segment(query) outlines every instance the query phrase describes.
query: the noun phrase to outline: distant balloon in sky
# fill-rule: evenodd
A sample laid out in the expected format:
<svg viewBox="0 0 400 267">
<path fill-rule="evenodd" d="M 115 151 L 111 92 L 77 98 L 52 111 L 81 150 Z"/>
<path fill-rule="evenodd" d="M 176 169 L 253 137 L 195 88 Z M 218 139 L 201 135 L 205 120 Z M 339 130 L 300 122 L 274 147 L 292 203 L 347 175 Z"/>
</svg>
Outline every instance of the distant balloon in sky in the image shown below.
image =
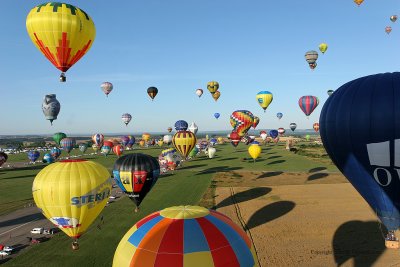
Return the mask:
<svg viewBox="0 0 400 267">
<path fill-rule="evenodd" d="M 257 101 L 262 108 L 263 108 L 264 111 L 264 113 L 272 101 L 273 100 L 273 96 L 271 92 L 267 91 L 261 91 L 257 93 L 256 98 Z"/>
<path fill-rule="evenodd" d="M 354 0 L 355 3 L 359 6 L 365 1 L 363 0 Z"/>
<path fill-rule="evenodd" d="M 45 95 L 45 96 L 42 103 L 42 110 L 44 115 L 47 120 L 50 120 L 52 126 L 53 119 L 54 120 L 56 120 L 58 115 L 60 111 L 60 104 L 58 100 L 56 99 L 56 95 L 54 94 L 48 94 L 50 95 Z"/>
<path fill-rule="evenodd" d="M 308 117 L 314 110 L 318 105 L 319 104 L 319 100 L 317 97 L 313 96 L 303 96 L 299 99 L 298 103 L 301 109 L 305 114 Z"/>
<path fill-rule="evenodd" d="M 124 113 L 121 117 L 122 121 L 124 122 L 126 126 L 128 125 L 132 118 L 131 114 L 127 113 Z"/>
<path fill-rule="evenodd" d="M 252 127 L 255 129 L 258 125 L 260 121 L 259 117 L 255 116 L 254 117 Z"/>
<path fill-rule="evenodd" d="M 188 127 L 188 123 L 186 121 L 182 120 L 178 120 L 175 124 L 175 130 L 178 131 L 186 131 Z"/>
<path fill-rule="evenodd" d="M 333 93 L 335 91 L 333 90 L 328 90 L 327 93 L 330 97 Z"/>
<path fill-rule="evenodd" d="M 217 90 L 218 92 L 219 87 L 219 83 L 215 81 L 211 81 L 207 83 L 207 88 L 211 94 L 214 94 Z"/>
<path fill-rule="evenodd" d="M 392 22 L 396 22 L 396 21 L 398 17 L 397 15 L 392 15 L 390 18 L 390 19 Z"/>
<path fill-rule="evenodd" d="M 29 36 L 36 47 L 54 66 L 62 72 L 60 76 L 60 81 L 66 82 L 65 72 L 84 56 L 91 47 L 95 39 L 96 31 L 93 21 L 89 15 L 79 8 L 70 4 L 54 2 L 48 2 L 34 7 L 29 13 L 26 19 L 26 26 Z"/>
<path fill-rule="evenodd" d="M 305 58 L 311 69 L 314 69 L 316 66 L 316 61 L 318 58 L 318 52 L 313 50 L 309 51 L 307 51 L 305 55 Z"/>
<path fill-rule="evenodd" d="M 297 124 L 295 123 L 290 123 L 290 126 L 289 126 L 292 131 L 295 131 L 296 127 L 297 129 Z"/>
<path fill-rule="evenodd" d="M 385 26 L 385 32 L 388 34 L 390 34 L 391 30 L 392 32 L 392 27 L 391 26 L 387 26 L 386 28 Z"/>
<path fill-rule="evenodd" d="M 279 112 L 278 111 L 277 115 L 276 115 L 279 120 L 283 117 L 283 113 Z"/>
<path fill-rule="evenodd" d="M 317 132 L 318 132 L 320 127 L 319 128 L 319 123 L 317 122 L 313 124 L 313 129 Z"/>
<path fill-rule="evenodd" d="M 213 98 L 216 102 L 218 100 L 221 94 L 220 91 L 217 91 L 213 94 L 212 95 Z"/>
<path fill-rule="evenodd" d="M 113 89 L 113 84 L 109 82 L 103 82 L 100 87 L 107 97 L 108 97 L 108 96 L 111 92 Z"/>
<path fill-rule="evenodd" d="M 149 95 L 152 100 L 154 100 L 154 99 L 158 93 L 158 89 L 155 87 L 149 87 L 147 90 L 147 94 Z"/>
<path fill-rule="evenodd" d="M 172 127 L 168 127 L 167 130 L 168 132 L 172 132 L 173 128 L 172 130 Z"/>
<path fill-rule="evenodd" d="M 324 54 L 327 50 L 328 49 L 328 45 L 325 43 L 321 43 L 319 46 L 319 50 Z"/>
<path fill-rule="evenodd" d="M 195 134 L 197 134 L 198 128 L 198 127 L 195 122 L 192 122 L 188 129 L 189 131 Z"/>
<path fill-rule="evenodd" d="M 201 97 L 203 93 L 203 89 L 197 89 L 195 92 L 198 97 L 200 98 Z"/>
<path fill-rule="evenodd" d="M 217 119 L 220 117 L 220 113 L 214 113 L 214 117 Z"/>
<path fill-rule="evenodd" d="M 246 110 L 235 110 L 230 116 L 230 123 L 233 128 L 233 132 L 234 131 L 238 133 L 240 137 L 243 137 L 253 125 L 254 117 L 254 116 L 250 111 Z"/>
</svg>

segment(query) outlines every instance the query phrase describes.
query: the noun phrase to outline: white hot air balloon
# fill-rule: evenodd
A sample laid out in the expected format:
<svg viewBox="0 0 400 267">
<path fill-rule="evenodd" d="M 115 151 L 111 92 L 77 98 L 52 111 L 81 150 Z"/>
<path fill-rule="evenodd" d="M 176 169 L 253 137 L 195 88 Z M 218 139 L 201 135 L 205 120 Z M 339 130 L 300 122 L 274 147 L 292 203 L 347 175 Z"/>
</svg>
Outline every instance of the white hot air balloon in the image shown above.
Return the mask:
<svg viewBox="0 0 400 267">
<path fill-rule="evenodd" d="M 265 141 L 267 137 L 267 133 L 264 133 L 264 132 L 260 134 L 260 138 L 261 137 L 263 141 Z"/>
<path fill-rule="evenodd" d="M 208 150 L 208 156 L 209 158 L 213 158 L 216 152 L 216 149 L 213 147 L 209 147 Z"/>
<path fill-rule="evenodd" d="M 193 121 L 190 126 L 188 128 L 189 131 L 196 135 L 196 134 L 198 130 L 198 127 Z"/>
<path fill-rule="evenodd" d="M 203 92 L 203 90 L 201 89 L 197 89 L 195 93 L 196 93 L 196 95 L 200 98 L 202 96 Z"/>
<path fill-rule="evenodd" d="M 171 144 L 173 138 L 172 135 L 164 135 L 163 140 L 164 143 L 168 145 Z"/>
</svg>

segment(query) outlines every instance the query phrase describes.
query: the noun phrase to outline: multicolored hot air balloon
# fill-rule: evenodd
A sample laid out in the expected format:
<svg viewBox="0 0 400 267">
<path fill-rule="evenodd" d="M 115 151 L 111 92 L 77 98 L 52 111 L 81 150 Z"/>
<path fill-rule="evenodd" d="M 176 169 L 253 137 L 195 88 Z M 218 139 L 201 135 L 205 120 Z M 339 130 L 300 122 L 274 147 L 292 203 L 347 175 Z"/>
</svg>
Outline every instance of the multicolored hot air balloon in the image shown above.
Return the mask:
<svg viewBox="0 0 400 267">
<path fill-rule="evenodd" d="M 318 58 L 318 52 L 313 50 L 309 51 L 307 51 L 305 55 L 305 58 L 307 62 L 308 63 L 310 68 L 313 69 L 317 66 L 316 61 Z"/>
<path fill-rule="evenodd" d="M 214 113 L 214 117 L 217 119 L 220 117 L 220 113 Z"/>
<path fill-rule="evenodd" d="M 126 126 L 128 125 L 132 118 L 131 114 L 127 113 L 123 113 L 125 114 L 122 114 L 121 118 L 123 122 L 124 122 Z"/>
<path fill-rule="evenodd" d="M 5 153 L 1 151 L 0 152 L 0 168 L 8 159 L 8 155 Z"/>
<path fill-rule="evenodd" d="M 117 145 L 112 148 L 112 149 L 115 155 L 117 155 L 119 158 L 123 153 L 124 149 L 122 145 Z"/>
<path fill-rule="evenodd" d="M 276 139 L 274 138 L 278 137 L 279 132 L 276 130 L 270 130 L 269 132 L 269 136 L 273 138 L 271 139 Z"/>
<path fill-rule="evenodd" d="M 188 127 L 188 123 L 185 121 L 183 120 L 179 120 L 175 123 L 174 127 L 175 125 L 175 130 L 179 132 L 180 131 L 186 131 Z"/>
<path fill-rule="evenodd" d="M 229 137 L 230 137 L 231 141 L 231 144 L 235 147 L 237 147 L 241 139 L 240 135 L 235 131 L 232 131 Z"/>
<path fill-rule="evenodd" d="M 400 181 L 399 177 L 400 157 L 400 123 L 400 72 L 371 75 L 359 78 L 342 85 L 325 103 L 322 109 L 319 122 L 321 138 L 328 155 L 339 169 L 368 203 L 389 232 L 386 241 L 396 241 L 395 232 L 400 226 Z"/>
<path fill-rule="evenodd" d="M 149 95 L 152 100 L 154 100 L 154 99 L 158 93 L 158 89 L 155 87 L 149 87 L 147 90 L 147 94 Z"/>
<path fill-rule="evenodd" d="M 50 153 L 46 153 L 43 157 L 43 162 L 46 163 L 51 164 L 49 163 L 54 163 L 55 159 L 54 158 Z"/>
<path fill-rule="evenodd" d="M 104 143 L 100 150 L 101 154 L 104 154 L 102 155 L 107 156 L 111 151 L 113 147 L 113 146 L 112 142 L 106 141 L 104 141 Z"/>
<path fill-rule="evenodd" d="M 121 144 L 125 147 L 127 147 L 128 144 L 130 140 L 129 136 L 122 136 L 120 140 L 121 140 Z"/>
<path fill-rule="evenodd" d="M 319 100 L 317 97 L 313 96 L 301 96 L 298 102 L 299 106 L 303 112 L 304 112 L 307 117 L 311 114 L 318 105 L 319 104 Z"/>
<path fill-rule="evenodd" d="M 57 134 L 56 132 L 53 136 L 53 139 L 58 146 L 60 146 L 60 142 L 62 139 L 67 137 L 67 135 L 65 133 L 59 132 Z"/>
<path fill-rule="evenodd" d="M 215 81 L 212 81 L 207 83 L 207 88 L 211 94 L 214 94 L 217 90 L 218 92 L 219 87 L 219 83 Z"/>
<path fill-rule="evenodd" d="M 273 100 L 273 96 L 271 92 L 267 91 L 261 91 L 256 95 L 256 99 L 260 106 L 263 108 L 264 111 L 264 113 L 272 101 Z"/>
<path fill-rule="evenodd" d="M 198 97 L 200 98 L 201 97 L 203 93 L 203 89 L 197 89 L 195 92 Z"/>
<path fill-rule="evenodd" d="M 60 104 L 58 100 L 56 99 L 56 95 L 54 94 L 48 94 L 50 95 L 45 95 L 45 96 L 42 103 L 42 110 L 44 115 L 47 120 L 50 120 L 52 126 L 53 119 L 54 120 L 56 120 L 58 115 L 60 111 Z"/>
<path fill-rule="evenodd" d="M 60 144 L 63 150 L 65 150 L 68 154 L 69 155 L 70 151 L 71 152 L 75 145 L 75 139 L 71 138 L 70 138 L 66 137 L 68 138 L 63 138 L 60 142 Z"/>
<path fill-rule="evenodd" d="M 313 128 L 317 133 L 319 130 L 319 123 L 317 122 L 313 124 Z"/>
<path fill-rule="evenodd" d="M 253 159 L 254 163 L 255 162 L 257 158 L 258 158 L 261 153 L 262 149 L 261 148 L 258 144 L 251 144 L 248 149 L 248 152 Z"/>
<path fill-rule="evenodd" d="M 234 131 L 238 133 L 240 137 L 243 137 L 253 125 L 254 117 L 254 116 L 250 111 L 244 110 L 238 110 L 233 112 L 230 116 L 230 123 L 233 128 L 233 132 Z"/>
<path fill-rule="evenodd" d="M 279 112 L 276 114 L 276 115 L 279 120 L 283 117 L 283 113 Z"/>
<path fill-rule="evenodd" d="M 83 153 L 85 153 L 88 147 L 89 146 L 85 143 L 81 143 L 80 145 L 79 143 L 79 150 Z"/>
<path fill-rule="evenodd" d="M 196 135 L 198 131 L 198 127 L 195 122 L 192 122 L 188 129 L 188 130 Z"/>
<path fill-rule="evenodd" d="M 328 49 L 328 45 L 325 43 L 321 43 L 319 46 L 319 50 L 324 54 L 327 50 Z"/>
<path fill-rule="evenodd" d="M 396 22 L 398 17 L 397 15 L 392 15 L 391 17 L 390 15 L 390 19 L 392 22 Z"/>
<path fill-rule="evenodd" d="M 259 117 L 255 116 L 254 117 L 252 127 L 255 129 L 258 125 L 260 121 Z"/>
<path fill-rule="evenodd" d="M 354 0 L 355 3 L 359 6 L 365 1 L 363 0 Z"/>
<path fill-rule="evenodd" d="M 390 26 L 386 26 L 385 28 L 385 32 L 388 34 L 390 34 L 391 30 L 392 32 L 392 27 Z"/>
<path fill-rule="evenodd" d="M 28 159 L 29 159 L 31 163 L 34 163 L 40 156 L 40 152 L 36 150 L 32 150 L 27 152 Z"/>
<path fill-rule="evenodd" d="M 121 190 L 135 203 L 136 207 L 135 211 L 137 211 L 142 201 L 157 181 L 160 174 L 160 166 L 157 159 L 151 156 L 139 153 L 135 153 L 131 154 L 125 155 L 116 160 L 113 170 L 114 179 Z"/>
<path fill-rule="evenodd" d="M 51 149 L 50 152 L 50 153 L 55 160 L 58 159 L 62 152 L 61 149 L 55 147 Z"/>
<path fill-rule="evenodd" d="M 85 12 L 79 8 L 70 4 L 54 2 L 48 2 L 34 7 L 29 13 L 26 20 L 26 26 L 29 36 L 36 47 L 54 66 L 62 72 L 60 76 L 60 81 L 66 82 L 65 72 L 84 56 L 91 47 L 94 41 L 96 32 L 94 23 L 90 16 Z"/>
<path fill-rule="evenodd" d="M 103 82 L 100 86 L 105 95 L 108 97 L 108 96 L 111 92 L 113 89 L 113 84 L 109 82 Z"/>
<path fill-rule="evenodd" d="M 189 131 L 178 131 L 173 137 L 172 142 L 175 148 L 179 151 L 182 156 L 186 158 L 189 154 L 190 152 L 196 144 L 197 140 L 195 134 Z"/>
<path fill-rule="evenodd" d="M 213 98 L 216 102 L 218 100 L 221 94 L 220 91 L 217 91 L 213 94 L 212 95 Z"/>
<path fill-rule="evenodd" d="M 92 137 L 92 139 L 93 143 L 97 145 L 98 148 L 102 147 L 104 140 L 104 135 L 100 134 L 94 134 Z"/>
<path fill-rule="evenodd" d="M 250 240 L 242 229 L 226 216 L 216 211 L 197 206 L 175 206 L 156 212 L 146 217 L 134 225 L 122 238 L 114 254 L 113 267 L 144 266 L 148 267 L 165 266 L 174 266 L 188 267 L 197 266 L 201 267 L 244 266 L 249 267 L 258 266 L 255 251 Z"/>
<path fill-rule="evenodd" d="M 38 208 L 42 211 L 43 215 L 66 234 L 74 240 L 72 248 L 77 250 L 79 247 L 77 240 L 88 228 L 100 213 L 105 206 L 111 193 L 111 182 L 110 175 L 107 169 L 98 163 L 90 161 L 76 159 L 74 160 L 66 160 L 49 165 L 40 171 L 35 177 L 32 188 L 32 192 L 34 200 Z"/>
</svg>

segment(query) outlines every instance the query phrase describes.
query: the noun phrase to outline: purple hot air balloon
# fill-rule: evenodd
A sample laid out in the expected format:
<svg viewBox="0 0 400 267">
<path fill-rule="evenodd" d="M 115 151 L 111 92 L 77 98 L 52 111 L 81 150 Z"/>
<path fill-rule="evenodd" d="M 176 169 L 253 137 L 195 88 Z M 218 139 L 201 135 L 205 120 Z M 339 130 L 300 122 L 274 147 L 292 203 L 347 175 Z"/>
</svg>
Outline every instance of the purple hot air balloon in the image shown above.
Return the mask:
<svg viewBox="0 0 400 267">
<path fill-rule="evenodd" d="M 125 148 L 127 146 L 130 140 L 129 136 L 122 136 L 121 139 L 121 143 Z"/>
<path fill-rule="evenodd" d="M 308 117 L 314 110 L 318 105 L 319 103 L 319 99 L 315 96 L 303 96 L 299 99 L 298 103 L 301 109 L 305 114 Z"/>
</svg>

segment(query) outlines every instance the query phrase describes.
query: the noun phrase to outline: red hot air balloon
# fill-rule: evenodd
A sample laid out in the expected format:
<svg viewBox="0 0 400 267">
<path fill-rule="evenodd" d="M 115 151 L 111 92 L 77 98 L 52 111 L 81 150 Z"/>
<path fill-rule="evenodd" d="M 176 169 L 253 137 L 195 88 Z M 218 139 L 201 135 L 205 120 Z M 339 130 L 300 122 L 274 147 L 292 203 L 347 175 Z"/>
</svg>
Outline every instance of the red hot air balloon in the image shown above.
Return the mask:
<svg viewBox="0 0 400 267">
<path fill-rule="evenodd" d="M 308 117 L 314 110 L 318 105 L 319 103 L 319 99 L 315 96 L 303 96 L 299 99 L 298 103 L 301 109 L 305 114 Z"/>
<path fill-rule="evenodd" d="M 317 132 L 319 131 L 319 123 L 314 123 L 313 125 L 313 129 Z"/>
<path fill-rule="evenodd" d="M 237 132 L 233 131 L 232 131 L 230 135 L 231 142 L 234 147 L 237 147 L 241 139 L 240 135 Z"/>
<path fill-rule="evenodd" d="M 115 155 L 117 155 L 119 157 L 122 155 L 123 151 L 124 150 L 122 145 L 117 145 L 112 148 L 112 149 Z"/>
</svg>

